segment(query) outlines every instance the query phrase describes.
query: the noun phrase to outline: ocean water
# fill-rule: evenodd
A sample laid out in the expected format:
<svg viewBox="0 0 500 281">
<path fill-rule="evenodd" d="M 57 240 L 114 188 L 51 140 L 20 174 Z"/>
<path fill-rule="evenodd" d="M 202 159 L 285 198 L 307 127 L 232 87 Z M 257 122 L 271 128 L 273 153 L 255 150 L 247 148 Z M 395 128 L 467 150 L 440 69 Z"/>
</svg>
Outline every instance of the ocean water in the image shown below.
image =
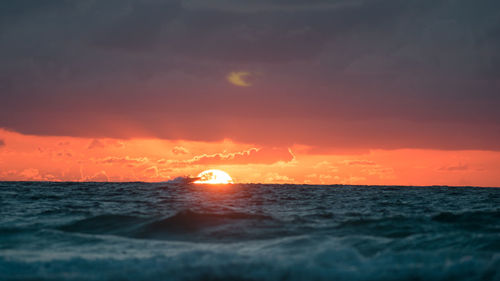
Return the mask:
<svg viewBox="0 0 500 281">
<path fill-rule="evenodd" d="M 151 183 L 82 183 L 0 182 L 0 280 L 374 280 L 500 280 L 500 188 L 439 187 L 323 186 L 239 184 L 224 186 L 183 185 Z"/>
</svg>

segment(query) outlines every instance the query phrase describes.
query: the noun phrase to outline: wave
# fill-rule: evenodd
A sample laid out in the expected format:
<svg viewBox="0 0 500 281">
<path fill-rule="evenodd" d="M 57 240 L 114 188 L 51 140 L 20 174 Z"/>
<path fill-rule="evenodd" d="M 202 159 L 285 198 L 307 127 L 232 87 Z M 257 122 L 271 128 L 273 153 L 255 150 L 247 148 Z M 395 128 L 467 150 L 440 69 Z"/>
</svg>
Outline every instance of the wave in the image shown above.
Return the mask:
<svg viewBox="0 0 500 281">
<path fill-rule="evenodd" d="M 145 223 L 147 221 L 144 219 L 139 217 L 119 215 L 101 215 L 77 221 L 64 226 L 59 227 L 60 230 L 71 232 L 77 232 L 93 234 L 120 234 L 125 232 L 128 230 L 132 230 Z"/>
<path fill-rule="evenodd" d="M 357 219 L 349 219 L 339 224 L 336 228 L 337 231 L 345 235 L 361 234 L 373 236 L 393 238 L 404 238 L 419 233 L 425 232 L 426 225 L 422 219 L 403 216 L 395 216 L 393 217 L 374 219 L 365 219 L 361 218 Z"/>
<path fill-rule="evenodd" d="M 449 225 L 453 227 L 469 231 L 494 232 L 500 231 L 500 211 L 473 211 L 471 212 L 452 213 L 450 212 L 442 212 L 432 217 L 432 221 L 440 223 Z"/>
<path fill-rule="evenodd" d="M 342 219 L 332 213 L 321 213 L 312 215 L 296 216 L 289 220 L 280 220 L 263 214 L 245 213 L 231 211 L 223 213 L 199 212 L 187 209 L 165 218 L 152 218 L 118 215 L 103 215 L 87 218 L 57 228 L 64 231 L 93 234 L 114 235 L 133 238 L 168 240 L 188 240 L 197 239 L 206 240 L 245 239 L 243 240 L 299 235 L 306 233 L 320 233 L 338 236 L 361 235 L 376 237 L 397 238 L 405 238 L 415 235 L 438 231 L 447 232 L 452 231 L 481 232 L 490 233 L 500 231 L 500 212 L 472 212 L 456 213 L 444 212 L 432 215 L 415 217 L 409 216 L 397 216 L 381 218 L 371 218 L 353 217 L 346 219 Z"/>
<path fill-rule="evenodd" d="M 475 232 L 480 233 L 498 233 L 500 230 L 500 211 L 472 211 L 470 212 L 462 212 L 458 213 L 446 212 L 431 214 L 424 216 L 417 216 L 401 215 L 388 217 L 374 218 L 350 218 L 341 222 L 334 228 L 339 235 L 348 235 L 359 234 L 382 237 L 393 238 L 403 238 L 415 235 L 439 231 L 443 233 L 458 231 L 471 233 Z"/>
<path fill-rule="evenodd" d="M 457 213 L 447 212 L 442 212 L 432 217 L 432 219 L 436 221 L 448 223 L 465 222 L 483 222 L 496 221 L 500 220 L 500 211 L 483 211 L 461 212 Z"/>
<path fill-rule="evenodd" d="M 470 253 L 442 251 L 388 251 L 368 257 L 362 255 L 354 248 L 345 245 L 337 239 L 318 237 L 300 236 L 302 237 L 285 238 L 249 244 L 230 243 L 216 246 L 203 243 L 192 243 L 181 250 L 168 244 L 141 245 L 156 254 L 149 256 L 106 256 L 97 258 L 93 255 L 62 258 L 52 255 L 48 258 L 28 261 L 11 258 L 0 255 L 0 280 L 184 280 L 368 280 L 500 280 L 500 255 L 485 256 L 478 253 Z"/>
<path fill-rule="evenodd" d="M 118 215 L 101 215 L 81 220 L 59 227 L 59 230 L 70 232 L 76 232 L 94 234 L 106 234 L 137 238 L 171 239 L 187 237 L 204 234 L 208 238 L 226 238 L 230 235 L 234 235 L 238 231 L 238 227 L 249 226 L 248 224 L 270 222 L 274 221 L 273 217 L 257 214 L 241 213 L 237 212 L 221 213 L 202 213 L 187 209 L 179 212 L 169 217 L 160 219 Z"/>
</svg>

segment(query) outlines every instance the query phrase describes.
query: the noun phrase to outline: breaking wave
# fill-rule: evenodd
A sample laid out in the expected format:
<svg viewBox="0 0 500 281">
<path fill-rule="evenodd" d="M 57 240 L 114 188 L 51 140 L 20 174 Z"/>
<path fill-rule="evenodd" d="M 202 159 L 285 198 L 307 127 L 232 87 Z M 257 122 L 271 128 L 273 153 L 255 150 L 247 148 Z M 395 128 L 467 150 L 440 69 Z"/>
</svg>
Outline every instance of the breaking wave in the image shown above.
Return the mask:
<svg viewBox="0 0 500 281">
<path fill-rule="evenodd" d="M 187 250 L 178 250 L 168 245 L 155 245 L 165 249 L 163 254 L 146 257 L 133 257 L 129 255 L 101 258 L 80 256 L 63 259 L 38 260 L 28 262 L 0 257 L 0 279 L 5 281 L 14 280 L 107 280 L 289 280 L 394 280 L 500 280 L 500 253 L 490 258 L 474 258 L 444 251 L 392 251 L 366 257 L 354 248 L 342 245 L 343 241 L 330 238 L 314 237 L 292 237 L 244 245 L 238 243 L 215 247 L 203 244 L 184 245 Z"/>
</svg>

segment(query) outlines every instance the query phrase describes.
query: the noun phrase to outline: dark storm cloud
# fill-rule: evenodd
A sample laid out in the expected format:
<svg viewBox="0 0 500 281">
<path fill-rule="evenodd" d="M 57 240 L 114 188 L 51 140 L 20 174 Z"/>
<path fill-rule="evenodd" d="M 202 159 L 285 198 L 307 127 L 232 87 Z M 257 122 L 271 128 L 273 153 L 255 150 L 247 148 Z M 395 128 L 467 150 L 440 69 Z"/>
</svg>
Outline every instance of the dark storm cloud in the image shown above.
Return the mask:
<svg viewBox="0 0 500 281">
<path fill-rule="evenodd" d="M 180 11 L 180 3 L 176 1 L 175 2 L 145 1 L 137 1 L 129 5 L 129 10 L 122 15 L 118 17 L 95 36 L 94 41 L 97 44 L 106 47 L 121 49 L 132 51 L 148 51 L 154 46 L 159 43 L 158 40 L 164 26 L 176 17 Z"/>
<path fill-rule="evenodd" d="M 496 140 L 500 135 L 499 95 L 500 89 L 500 3 L 496 1 L 395 0 L 323 1 L 223 1 L 26 1 L 0 2 L 0 92 L 0 126 L 26 133 L 102 137 L 131 137 L 140 135 L 201 140 L 217 140 L 228 137 L 236 140 L 274 145 L 296 143 L 324 146 L 346 146 L 390 148 L 415 147 L 454 149 L 500 149 Z M 252 87 L 236 89 L 224 81 L 228 72 L 241 70 L 258 73 Z"/>
</svg>

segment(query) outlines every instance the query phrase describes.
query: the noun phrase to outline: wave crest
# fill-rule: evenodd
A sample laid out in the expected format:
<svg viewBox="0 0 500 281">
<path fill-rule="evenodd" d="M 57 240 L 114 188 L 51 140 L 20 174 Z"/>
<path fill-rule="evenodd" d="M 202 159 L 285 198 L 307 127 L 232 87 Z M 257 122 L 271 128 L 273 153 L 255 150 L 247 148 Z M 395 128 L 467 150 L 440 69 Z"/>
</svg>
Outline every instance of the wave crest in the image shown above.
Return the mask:
<svg viewBox="0 0 500 281">
<path fill-rule="evenodd" d="M 223 213 L 202 213 L 187 209 L 166 218 L 159 219 L 117 215 L 101 215 L 77 221 L 70 224 L 59 227 L 62 231 L 96 234 L 114 235 L 137 238 L 172 239 L 186 237 L 190 237 L 190 235 L 204 235 L 210 238 L 227 238 L 223 233 L 229 233 L 234 234 L 239 227 L 264 221 L 274 221 L 271 217 L 265 215 L 235 212 Z"/>
</svg>

